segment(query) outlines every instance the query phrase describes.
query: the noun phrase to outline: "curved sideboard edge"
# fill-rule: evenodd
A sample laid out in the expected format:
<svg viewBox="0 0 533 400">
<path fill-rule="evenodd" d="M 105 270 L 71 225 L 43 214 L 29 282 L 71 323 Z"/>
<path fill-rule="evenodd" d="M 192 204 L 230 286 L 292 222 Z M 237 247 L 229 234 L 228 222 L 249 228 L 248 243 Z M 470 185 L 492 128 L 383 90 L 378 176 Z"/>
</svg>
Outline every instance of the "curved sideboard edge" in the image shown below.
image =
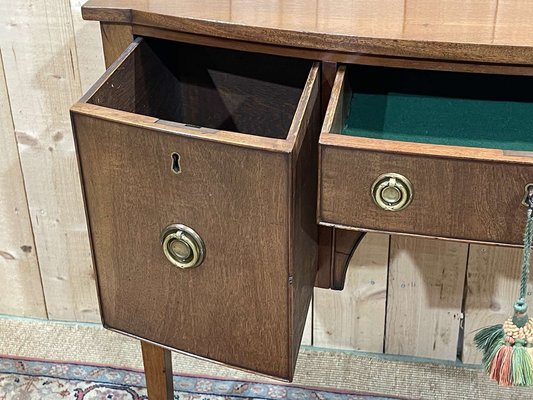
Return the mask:
<svg viewBox="0 0 533 400">
<path fill-rule="evenodd" d="M 82 8 L 83 19 L 110 23 L 129 24 L 206 36 L 280 46 L 286 46 L 316 50 L 398 57 L 480 63 L 507 64 L 528 66 L 533 65 L 533 45 L 521 45 L 448 41 L 420 40 L 371 36 L 358 36 L 347 33 L 329 32 L 281 28 L 270 26 L 250 25 L 226 20 L 166 14 L 159 13 L 138 7 L 134 8 L 135 1 L 121 0 L 89 0 Z"/>
</svg>

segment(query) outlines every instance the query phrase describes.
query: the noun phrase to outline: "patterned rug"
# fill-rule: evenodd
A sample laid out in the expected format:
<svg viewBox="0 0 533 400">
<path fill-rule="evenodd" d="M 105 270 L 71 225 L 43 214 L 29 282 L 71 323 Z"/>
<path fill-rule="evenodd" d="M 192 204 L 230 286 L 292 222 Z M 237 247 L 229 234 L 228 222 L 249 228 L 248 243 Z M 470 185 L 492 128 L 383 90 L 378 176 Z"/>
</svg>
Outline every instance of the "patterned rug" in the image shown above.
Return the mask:
<svg viewBox="0 0 533 400">
<path fill-rule="evenodd" d="M 0 400 L 27 400 L 34 399 L 51 400 L 62 399 L 85 400 L 147 400 L 144 375 L 142 371 L 123 369 L 108 366 L 84 365 L 74 363 L 56 362 L 0 356 Z M 174 400 L 233 400 L 250 399 L 273 400 L 390 400 L 394 398 L 357 393 L 353 393 L 302 387 L 291 385 L 263 383 L 247 381 L 232 381 L 209 377 L 174 375 Z"/>
</svg>

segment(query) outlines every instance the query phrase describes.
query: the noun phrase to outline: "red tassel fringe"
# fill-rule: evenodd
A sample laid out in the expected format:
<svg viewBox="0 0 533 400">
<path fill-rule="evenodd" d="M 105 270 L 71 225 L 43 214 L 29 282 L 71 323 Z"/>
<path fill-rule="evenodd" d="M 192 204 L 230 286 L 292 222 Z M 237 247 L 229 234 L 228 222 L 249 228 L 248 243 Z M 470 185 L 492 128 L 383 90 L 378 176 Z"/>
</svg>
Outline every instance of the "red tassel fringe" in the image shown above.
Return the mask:
<svg viewBox="0 0 533 400">
<path fill-rule="evenodd" d="M 496 381 L 500 384 L 504 386 L 511 386 L 511 363 L 512 359 L 513 347 L 508 345 L 503 345 L 499 349 L 492 362 L 490 368 L 490 378 Z"/>
</svg>

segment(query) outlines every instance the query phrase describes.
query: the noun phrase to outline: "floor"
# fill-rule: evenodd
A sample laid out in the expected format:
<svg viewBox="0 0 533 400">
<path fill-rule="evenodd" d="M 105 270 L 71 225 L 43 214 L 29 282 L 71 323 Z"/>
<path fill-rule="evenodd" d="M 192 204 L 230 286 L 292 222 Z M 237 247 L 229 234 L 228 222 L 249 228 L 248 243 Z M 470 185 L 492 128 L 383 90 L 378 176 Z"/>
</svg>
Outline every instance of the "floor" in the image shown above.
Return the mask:
<svg viewBox="0 0 533 400">
<path fill-rule="evenodd" d="M 294 383 L 300 385 L 329 388 L 421 399 L 523 400 L 533 398 L 533 389 L 521 388 L 502 388 L 487 379 L 481 369 L 431 362 L 423 362 L 387 357 L 304 347 L 300 353 Z M 106 330 L 95 324 L 78 324 L 0 317 L 0 354 L 51 360 L 73 361 L 133 368 L 143 368 L 139 345 L 136 340 Z M 173 353 L 174 372 L 259 381 L 273 381 L 266 378 L 228 368 L 212 363 Z"/>
</svg>

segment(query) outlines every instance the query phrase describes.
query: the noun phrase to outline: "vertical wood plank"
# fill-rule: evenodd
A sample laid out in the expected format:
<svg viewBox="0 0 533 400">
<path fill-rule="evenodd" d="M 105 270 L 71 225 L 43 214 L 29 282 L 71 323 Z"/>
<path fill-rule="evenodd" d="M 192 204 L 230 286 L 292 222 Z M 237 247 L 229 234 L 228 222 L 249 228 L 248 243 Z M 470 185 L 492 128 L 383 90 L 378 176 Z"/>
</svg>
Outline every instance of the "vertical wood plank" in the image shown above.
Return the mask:
<svg viewBox="0 0 533 400">
<path fill-rule="evenodd" d="M 400 34 L 405 28 L 403 20 L 400 16 L 404 15 L 406 7 L 410 1 L 402 0 L 374 0 L 370 3 L 359 1 L 344 2 L 342 7 L 337 7 L 338 0 L 322 0 L 317 3 L 317 8 L 316 13 L 318 22 L 327 21 L 343 20 L 348 16 L 353 16 L 361 26 L 362 31 L 371 35 L 378 37 L 393 37 Z M 387 9 L 387 13 L 382 11 Z M 337 27 L 342 30 L 341 26 Z"/>
<path fill-rule="evenodd" d="M 510 0 L 497 0 L 497 11 L 495 18 L 493 37 L 493 44 L 504 44 L 514 42 L 526 41 L 530 38 L 531 32 L 531 21 L 533 17 L 533 9 L 528 1 L 523 3 Z"/>
<path fill-rule="evenodd" d="M 313 344 L 312 341 L 312 332 L 313 326 L 312 328 L 313 320 L 313 301 L 312 299 L 310 305 L 306 320 L 303 334 L 301 344 L 303 345 L 307 345 L 309 346 Z"/>
<path fill-rule="evenodd" d="M 385 321 L 385 309 L 389 244 L 389 235 L 369 233 L 364 238 L 355 253 L 350 263 L 347 273 L 344 291 L 337 291 L 315 288 L 314 309 L 314 323 L 313 342 L 314 346 L 344 349 L 351 349 L 381 353 L 383 349 L 383 344 Z"/>
<path fill-rule="evenodd" d="M 81 12 L 81 7 L 87 0 L 70 0 L 76 47 L 78 60 L 79 70 L 82 92 L 86 92 L 97 80 L 105 70 L 104 57 L 99 23 L 94 21 L 86 21 L 82 19 Z"/>
<path fill-rule="evenodd" d="M 391 239 L 391 245 L 385 347 L 386 353 L 450 360 L 456 360 L 466 264 L 468 251 L 468 244 L 418 238 L 394 236 Z"/>
<path fill-rule="evenodd" d="M 424 35 L 425 40 L 441 40 L 445 35 L 448 40 L 463 41 L 465 37 L 489 38 L 493 36 L 494 23 L 500 0 L 470 0 L 467 5 L 463 0 L 450 0 L 443 2 L 406 1 L 404 11 L 404 34 Z"/>
<path fill-rule="evenodd" d="M 487 326 L 501 323 L 513 313 L 513 304 L 518 296 L 520 281 L 520 272 L 522 253 L 521 249 L 481 245 L 471 245 L 467 270 L 465 304 L 464 336 L 462 362 L 470 364 L 476 364 L 481 362 L 481 355 L 473 343 L 473 338 L 477 329 Z M 532 304 L 531 286 L 530 284 L 527 299 L 529 304 Z"/>
<path fill-rule="evenodd" d="M 173 388 L 172 363 L 170 351 L 149 343 L 141 341 L 141 344 L 148 396 L 150 400 L 171 400 L 174 398 L 173 393 Z"/>
<path fill-rule="evenodd" d="M 23 179 L 12 119 L 8 93 L 5 81 L 2 53 L 0 51 L 0 160 L 0 234 L 0 280 L 1 284 L 0 297 L 0 313 L 5 314 L 43 318 L 47 317 L 39 269 L 27 205 Z"/>
<path fill-rule="evenodd" d="M 40 1 L 0 2 L 0 24 L 5 27 L 0 38 L 0 48 L 3 54 L 6 80 L 11 102 L 12 112 L 36 245 L 49 318 L 58 320 L 99 321 L 95 284 L 80 188 L 80 183 L 69 118 L 68 109 L 81 95 L 81 88 L 70 3 L 65 0 L 46 0 Z"/>
</svg>

